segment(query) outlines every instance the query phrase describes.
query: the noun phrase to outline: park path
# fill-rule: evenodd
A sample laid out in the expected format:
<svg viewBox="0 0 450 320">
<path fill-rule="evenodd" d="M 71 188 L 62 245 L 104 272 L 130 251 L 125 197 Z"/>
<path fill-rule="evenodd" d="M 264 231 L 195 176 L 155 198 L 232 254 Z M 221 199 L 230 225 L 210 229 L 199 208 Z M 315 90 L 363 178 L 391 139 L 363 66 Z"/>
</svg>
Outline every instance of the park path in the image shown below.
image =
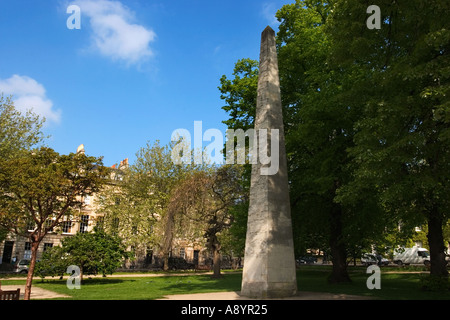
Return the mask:
<svg viewBox="0 0 450 320">
<path fill-rule="evenodd" d="M 49 290 L 43 289 L 39 287 L 33 286 L 31 292 L 30 299 L 44 299 L 65 298 L 70 298 L 70 296 L 54 292 Z M 2 284 L 1 289 L 6 291 L 11 290 L 16 290 L 20 287 L 20 300 L 23 300 L 24 296 L 25 289 L 25 285 L 3 285 Z"/>
<path fill-rule="evenodd" d="M 182 300 L 186 301 L 203 300 L 259 300 L 257 299 L 253 299 L 241 296 L 239 292 L 218 292 L 214 293 L 204 293 L 190 294 L 174 295 L 170 295 L 158 300 Z M 295 296 L 279 299 L 266 299 L 269 300 L 371 300 L 372 298 L 368 297 L 352 295 L 340 294 L 324 293 L 316 292 L 309 292 L 299 291 Z"/>
<path fill-rule="evenodd" d="M 169 295 L 157 300 L 181 300 L 185 301 L 206 300 L 256 300 L 241 296 L 240 296 L 239 292 L 233 292 L 224 292 L 202 293 L 193 294 L 173 295 Z M 301 291 L 294 296 L 282 299 L 274 299 L 277 300 L 366 300 L 371 298 L 359 296 L 340 294 L 336 294 L 312 292 L 303 292 Z M 34 285 L 31 291 L 31 299 L 45 299 L 66 298 L 70 298 L 70 296 L 43 289 Z M 19 288 L 21 289 L 21 295 L 20 299 L 23 300 L 25 285 L 6 285 L 1 287 L 4 290 L 15 290 Z"/>
</svg>

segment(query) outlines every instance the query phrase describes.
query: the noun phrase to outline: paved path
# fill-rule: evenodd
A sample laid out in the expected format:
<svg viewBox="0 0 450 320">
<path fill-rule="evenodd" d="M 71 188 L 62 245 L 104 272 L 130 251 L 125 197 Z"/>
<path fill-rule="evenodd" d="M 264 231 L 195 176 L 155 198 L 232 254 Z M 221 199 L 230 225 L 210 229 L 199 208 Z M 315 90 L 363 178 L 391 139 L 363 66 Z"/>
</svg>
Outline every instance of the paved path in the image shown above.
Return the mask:
<svg viewBox="0 0 450 320">
<path fill-rule="evenodd" d="M 70 296 L 65 295 L 61 294 L 48 290 L 43 289 L 35 286 L 33 286 L 31 290 L 30 300 L 31 299 L 42 299 L 63 298 L 70 298 Z M 19 288 L 20 288 L 20 300 L 23 300 L 24 296 L 25 289 L 25 285 L 3 285 L 2 284 L 1 289 L 6 291 L 9 290 L 15 290 Z"/>
<path fill-rule="evenodd" d="M 216 293 L 204 293 L 194 294 L 172 295 L 167 296 L 160 300 L 224 300 L 258 300 L 256 299 L 251 299 L 246 297 L 240 296 L 240 292 L 218 292 Z M 325 293 L 313 292 L 298 292 L 296 296 L 280 299 L 268 299 L 271 300 L 371 300 L 371 298 L 369 297 L 350 295 Z"/>
<path fill-rule="evenodd" d="M 160 300 L 182 300 L 186 301 L 205 300 L 255 300 L 240 296 L 240 292 L 217 292 L 215 293 L 202 293 L 194 294 L 172 295 L 167 296 Z M 277 300 L 366 300 L 371 298 L 360 296 L 349 295 L 341 294 L 320 293 L 312 292 L 300 292 L 295 296 L 282 299 L 274 299 Z M 65 295 L 33 286 L 31 292 L 31 299 L 42 299 L 65 298 L 70 298 L 70 296 Z M 25 285 L 6 285 L 1 287 L 4 290 L 16 290 L 17 288 L 21 289 L 21 295 L 20 299 L 23 300 L 25 289 Z"/>
</svg>

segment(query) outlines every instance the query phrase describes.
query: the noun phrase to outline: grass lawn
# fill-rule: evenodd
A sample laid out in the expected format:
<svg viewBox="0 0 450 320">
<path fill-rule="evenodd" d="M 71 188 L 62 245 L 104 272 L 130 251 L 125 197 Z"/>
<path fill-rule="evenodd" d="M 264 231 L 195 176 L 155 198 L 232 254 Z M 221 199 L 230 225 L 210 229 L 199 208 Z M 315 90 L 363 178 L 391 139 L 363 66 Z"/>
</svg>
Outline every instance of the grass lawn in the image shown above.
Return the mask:
<svg viewBox="0 0 450 320">
<path fill-rule="evenodd" d="M 329 284 L 326 277 L 330 274 L 331 267 L 317 266 L 302 266 L 297 273 L 298 286 L 299 290 L 304 291 L 337 293 L 341 293 L 371 297 L 375 299 L 392 300 L 450 300 L 450 291 L 442 292 L 433 292 L 421 290 L 422 280 L 429 275 L 419 273 L 422 268 L 415 268 L 403 269 L 396 267 L 381 267 L 381 290 L 374 289 L 370 290 L 367 288 L 366 281 L 371 274 L 366 274 L 366 267 L 349 267 L 349 272 L 352 282 L 343 284 Z"/>
<path fill-rule="evenodd" d="M 240 290 L 241 274 L 227 274 L 219 279 L 212 279 L 210 275 L 189 275 L 183 276 L 149 277 L 119 277 L 109 276 L 105 278 L 96 278 L 88 279 L 87 277 L 83 280 L 80 290 L 69 290 L 66 285 L 66 280 L 57 280 L 50 279 L 43 282 L 39 279 L 33 280 L 33 287 L 38 287 L 71 296 L 73 300 L 148 300 L 161 298 L 167 295 L 193 293 L 198 293 Z M 24 281 L 14 280 L 2 280 L 2 285 L 19 284 L 24 284 Z"/>
<path fill-rule="evenodd" d="M 43 282 L 39 279 L 34 280 L 33 286 L 39 287 L 71 296 L 73 300 L 140 300 L 161 298 L 165 295 L 227 291 L 240 291 L 242 273 L 225 273 L 221 279 L 212 279 L 210 275 L 193 275 L 158 277 L 118 277 L 110 276 L 103 278 L 84 279 L 80 290 L 69 290 L 66 286 L 66 280 L 47 280 Z M 410 300 L 443 299 L 450 300 L 450 291 L 442 292 L 429 292 L 421 290 L 421 278 L 426 276 L 411 270 L 405 273 L 404 269 L 382 267 L 380 290 L 369 290 L 366 285 L 367 278 L 371 275 L 365 273 L 366 268 L 358 267 L 349 267 L 349 272 L 353 283 L 331 285 L 326 282 L 331 268 L 327 266 L 302 266 L 297 272 L 298 287 L 300 291 L 325 292 L 358 295 L 389 300 Z M 2 285 L 24 284 L 24 280 L 2 280 Z"/>
</svg>

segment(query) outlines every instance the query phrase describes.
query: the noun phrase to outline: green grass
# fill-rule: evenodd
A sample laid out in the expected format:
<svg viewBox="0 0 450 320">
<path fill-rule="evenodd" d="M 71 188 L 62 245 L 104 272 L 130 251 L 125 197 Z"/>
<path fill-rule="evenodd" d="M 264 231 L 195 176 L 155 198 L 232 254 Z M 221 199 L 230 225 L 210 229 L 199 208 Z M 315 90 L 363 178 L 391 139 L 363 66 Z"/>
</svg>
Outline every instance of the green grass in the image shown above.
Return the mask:
<svg viewBox="0 0 450 320">
<path fill-rule="evenodd" d="M 114 277 L 86 279 L 82 282 L 81 290 L 69 290 L 66 285 L 66 280 L 47 280 L 43 282 L 39 279 L 35 279 L 33 285 L 34 286 L 71 296 L 71 300 L 140 300 L 161 298 L 167 295 L 197 293 L 233 291 L 240 291 L 242 273 L 225 273 L 221 279 L 212 279 L 210 275 L 194 275 L 188 274 L 183 276 L 141 277 L 136 273 L 136 277 Z M 442 292 L 429 292 L 421 290 L 421 279 L 427 276 L 417 272 L 423 269 L 404 269 L 381 267 L 381 290 L 369 290 L 365 284 L 370 274 L 366 274 L 366 268 L 358 267 L 348 267 L 352 283 L 331 285 L 326 281 L 331 269 L 327 266 L 302 266 L 297 273 L 299 291 L 325 292 L 337 294 L 349 294 L 370 297 L 374 299 L 397 300 L 410 300 L 443 299 L 450 300 L 450 291 Z M 24 280 L 2 280 L 2 285 L 24 284 Z"/>
<path fill-rule="evenodd" d="M 339 294 L 346 294 L 370 297 L 374 299 L 395 300 L 442 300 L 450 300 L 450 291 L 440 292 L 433 292 L 421 290 L 422 282 L 421 280 L 426 278 L 428 274 L 421 274 L 420 272 L 426 270 L 422 268 L 408 268 L 410 269 L 381 267 L 381 290 L 375 289 L 371 290 L 367 288 L 366 281 L 371 274 L 366 274 L 366 268 L 362 267 L 349 267 L 349 272 L 352 282 L 340 284 L 328 284 L 327 277 L 331 271 L 331 267 L 325 266 L 302 266 L 297 273 L 298 287 L 300 291 L 325 292 Z"/>
<path fill-rule="evenodd" d="M 66 280 L 47 280 L 43 281 L 34 279 L 33 286 L 38 287 L 71 296 L 71 300 L 145 300 L 162 298 L 167 295 L 193 293 L 217 292 L 222 291 L 234 291 L 240 289 L 241 274 L 228 274 L 219 279 L 212 279 L 210 275 L 199 275 L 156 277 L 135 277 L 131 278 L 127 277 L 122 278 L 111 276 L 104 278 L 98 278 L 86 279 L 82 282 L 80 290 L 69 290 L 66 285 Z M 2 281 L 2 285 L 17 284 L 24 284 L 24 281 L 12 280 Z"/>
</svg>

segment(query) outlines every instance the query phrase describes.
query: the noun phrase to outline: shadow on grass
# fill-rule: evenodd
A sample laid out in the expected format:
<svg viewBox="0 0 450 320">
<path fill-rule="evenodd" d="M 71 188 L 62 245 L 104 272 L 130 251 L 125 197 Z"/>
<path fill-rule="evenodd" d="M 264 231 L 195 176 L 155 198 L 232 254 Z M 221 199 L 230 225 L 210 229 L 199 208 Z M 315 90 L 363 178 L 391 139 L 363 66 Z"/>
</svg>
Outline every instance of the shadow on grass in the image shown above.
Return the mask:
<svg viewBox="0 0 450 320">
<path fill-rule="evenodd" d="M 432 292 L 422 290 L 421 278 L 425 277 L 425 275 L 416 271 L 404 272 L 404 270 L 397 268 L 381 268 L 381 289 L 376 289 L 370 290 L 367 286 L 368 277 L 372 274 L 367 274 L 365 268 L 350 268 L 349 272 L 352 282 L 348 283 L 343 283 L 331 284 L 327 282 L 328 271 L 332 270 L 323 267 L 322 271 L 317 267 L 301 267 L 297 272 L 298 287 L 300 291 L 308 291 L 347 294 L 370 297 L 375 299 L 390 300 L 450 300 L 450 291 Z"/>
<path fill-rule="evenodd" d="M 132 279 L 105 278 L 93 278 L 91 279 L 84 279 L 81 283 L 82 286 L 98 286 L 105 285 L 120 284 L 125 282 L 125 281 L 129 282 L 130 281 L 136 281 Z M 60 280 L 58 279 L 56 280 L 49 280 L 49 283 L 66 287 L 67 285 L 67 279 Z M 39 285 L 39 283 L 48 283 L 46 282 L 38 282 L 35 284 Z"/>
<path fill-rule="evenodd" d="M 161 287 L 162 292 L 168 292 L 164 295 L 177 294 L 202 293 L 215 292 L 240 291 L 242 275 L 240 274 L 225 274 L 218 278 L 214 278 L 209 275 L 201 275 L 185 277 L 167 278 L 167 281 Z"/>
</svg>

